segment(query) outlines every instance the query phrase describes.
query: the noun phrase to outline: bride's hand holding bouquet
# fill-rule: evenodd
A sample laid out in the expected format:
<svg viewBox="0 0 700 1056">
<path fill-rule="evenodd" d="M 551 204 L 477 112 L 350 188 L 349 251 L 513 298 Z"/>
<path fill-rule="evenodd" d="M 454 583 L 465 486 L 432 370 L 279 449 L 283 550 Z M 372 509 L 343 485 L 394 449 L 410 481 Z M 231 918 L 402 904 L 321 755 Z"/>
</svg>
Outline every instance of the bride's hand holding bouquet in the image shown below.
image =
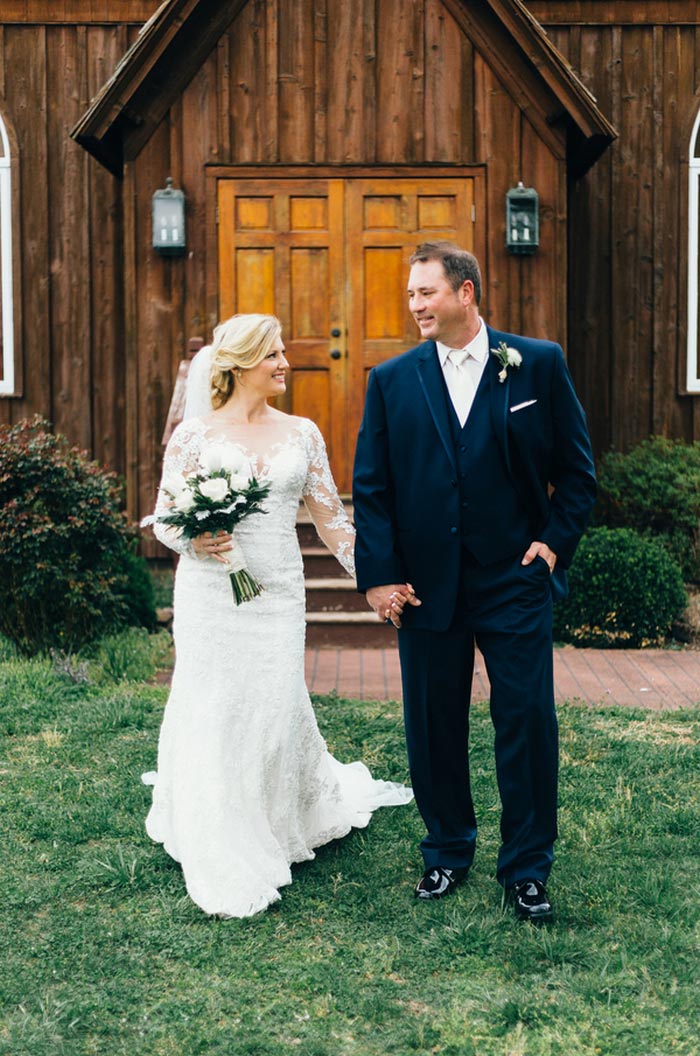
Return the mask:
<svg viewBox="0 0 700 1056">
<path fill-rule="evenodd" d="M 168 475 L 160 486 L 169 499 L 168 512 L 155 518 L 147 518 L 148 523 L 155 519 L 162 523 L 178 528 L 183 537 L 192 540 L 197 555 L 212 557 L 228 567 L 236 606 L 257 597 L 263 588 L 248 571 L 240 544 L 231 533 L 237 524 L 252 513 L 265 513 L 261 503 L 269 493 L 270 485 L 260 483 L 252 473 L 250 465 L 242 453 L 232 444 L 218 443 L 206 447 L 200 455 L 198 468 L 186 476 Z"/>
</svg>

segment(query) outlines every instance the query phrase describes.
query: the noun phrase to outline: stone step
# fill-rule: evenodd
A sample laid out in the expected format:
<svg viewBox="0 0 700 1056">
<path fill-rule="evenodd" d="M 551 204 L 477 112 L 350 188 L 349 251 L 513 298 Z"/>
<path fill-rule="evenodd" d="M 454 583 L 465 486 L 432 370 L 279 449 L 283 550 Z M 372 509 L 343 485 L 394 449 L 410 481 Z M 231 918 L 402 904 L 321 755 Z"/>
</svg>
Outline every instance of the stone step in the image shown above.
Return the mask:
<svg viewBox="0 0 700 1056">
<path fill-rule="evenodd" d="M 354 580 L 343 572 L 338 562 L 321 542 L 306 507 L 301 504 L 297 516 L 297 532 L 303 557 L 306 589 L 306 643 L 310 647 L 361 648 L 392 648 L 396 646 L 396 637 L 392 629 L 380 623 L 367 605 L 365 597 L 357 592 Z M 346 496 L 343 502 L 349 518 L 353 519 L 353 506 Z"/>
<path fill-rule="evenodd" d="M 357 592 L 355 581 L 348 577 L 330 577 L 310 578 L 305 579 L 306 595 L 306 605 L 307 611 L 321 612 L 369 612 L 365 596 Z"/>
<path fill-rule="evenodd" d="M 301 550 L 303 560 L 305 577 L 309 579 L 328 578 L 337 578 L 344 575 L 342 567 L 326 547 L 317 545 L 315 546 L 302 546 Z M 347 581 L 352 582 L 349 576 Z"/>
<path fill-rule="evenodd" d="M 309 648 L 396 648 L 396 636 L 392 628 L 380 623 L 368 608 L 363 611 L 308 611 L 306 615 L 306 643 Z M 161 626 L 172 629 L 173 607 L 164 607 L 157 610 L 158 621 Z M 364 598 L 356 593 L 357 598 L 366 606 Z"/>
<path fill-rule="evenodd" d="M 326 647 L 343 648 L 396 648 L 396 631 L 387 625 L 380 623 L 373 612 L 368 609 L 364 612 L 306 612 L 306 645 L 310 648 Z"/>
<path fill-rule="evenodd" d="M 300 504 L 297 515 L 297 533 L 302 551 L 305 549 L 318 549 L 321 544 L 316 528 L 305 506 Z M 350 520 L 353 521 L 353 507 L 349 500 L 345 499 L 344 504 L 346 512 Z"/>
</svg>

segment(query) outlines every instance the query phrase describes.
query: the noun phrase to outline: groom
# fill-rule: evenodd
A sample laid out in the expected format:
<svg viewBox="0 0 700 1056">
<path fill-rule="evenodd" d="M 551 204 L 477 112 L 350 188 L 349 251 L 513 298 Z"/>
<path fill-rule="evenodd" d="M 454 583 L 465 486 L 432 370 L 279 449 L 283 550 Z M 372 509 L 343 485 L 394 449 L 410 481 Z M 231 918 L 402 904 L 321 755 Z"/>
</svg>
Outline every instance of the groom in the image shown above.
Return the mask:
<svg viewBox="0 0 700 1056">
<path fill-rule="evenodd" d="M 502 808 L 497 877 L 521 918 L 541 921 L 553 912 L 546 890 L 556 836 L 558 751 L 552 663 L 552 598 L 566 593 L 565 575 L 596 495 L 594 469 L 585 418 L 558 344 L 494 331 L 479 318 L 481 279 L 477 258 L 449 242 L 423 243 L 412 256 L 408 288 L 409 306 L 424 340 L 417 347 L 372 369 L 354 467 L 357 584 L 378 616 L 398 625 L 408 756 L 416 801 L 428 832 L 421 844 L 425 870 L 414 891 L 420 899 L 436 899 L 449 893 L 465 877 L 474 857 L 477 827 L 470 789 L 468 752 L 469 710 L 475 639 L 484 657 L 491 685 L 491 715 L 495 731 L 495 761 Z"/>
</svg>

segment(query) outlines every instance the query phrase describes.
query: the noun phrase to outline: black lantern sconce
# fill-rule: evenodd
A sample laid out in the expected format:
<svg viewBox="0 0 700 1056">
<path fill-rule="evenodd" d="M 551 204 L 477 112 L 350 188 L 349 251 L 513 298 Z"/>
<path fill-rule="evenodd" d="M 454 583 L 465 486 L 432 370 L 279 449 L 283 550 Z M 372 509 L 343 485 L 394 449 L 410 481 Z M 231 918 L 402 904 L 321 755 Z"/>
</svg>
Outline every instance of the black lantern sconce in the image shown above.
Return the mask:
<svg viewBox="0 0 700 1056">
<path fill-rule="evenodd" d="M 172 178 L 168 177 L 166 181 L 166 188 L 157 190 L 152 196 L 152 246 L 162 256 L 182 256 L 186 251 L 185 210 L 185 196 L 183 192 L 172 187 Z"/>
<path fill-rule="evenodd" d="M 510 253 L 520 255 L 530 255 L 535 253 L 539 244 L 539 221 L 538 194 L 534 188 L 526 188 L 520 180 L 517 187 L 506 191 L 506 248 Z"/>
</svg>

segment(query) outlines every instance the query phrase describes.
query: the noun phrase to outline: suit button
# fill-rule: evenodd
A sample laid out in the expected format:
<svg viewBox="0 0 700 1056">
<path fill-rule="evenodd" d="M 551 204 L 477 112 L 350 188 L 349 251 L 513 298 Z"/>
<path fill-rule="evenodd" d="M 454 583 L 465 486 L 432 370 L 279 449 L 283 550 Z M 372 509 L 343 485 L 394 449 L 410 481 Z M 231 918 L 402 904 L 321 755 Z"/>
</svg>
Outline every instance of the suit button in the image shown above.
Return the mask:
<svg viewBox="0 0 700 1056">
<path fill-rule="evenodd" d="M 460 446 L 459 450 L 460 450 L 461 453 L 463 453 L 467 451 L 467 447 L 465 446 Z"/>
<path fill-rule="evenodd" d="M 450 482 L 453 487 L 457 487 L 458 482 L 456 482 L 458 481 L 454 479 Z"/>
<path fill-rule="evenodd" d="M 458 528 L 454 526 L 453 525 L 450 529 L 450 533 L 454 535 L 457 534 L 458 530 Z"/>
<path fill-rule="evenodd" d="M 462 505 L 462 508 L 467 508 L 469 504 L 468 503 L 467 501 L 463 501 L 461 505 Z"/>
</svg>

